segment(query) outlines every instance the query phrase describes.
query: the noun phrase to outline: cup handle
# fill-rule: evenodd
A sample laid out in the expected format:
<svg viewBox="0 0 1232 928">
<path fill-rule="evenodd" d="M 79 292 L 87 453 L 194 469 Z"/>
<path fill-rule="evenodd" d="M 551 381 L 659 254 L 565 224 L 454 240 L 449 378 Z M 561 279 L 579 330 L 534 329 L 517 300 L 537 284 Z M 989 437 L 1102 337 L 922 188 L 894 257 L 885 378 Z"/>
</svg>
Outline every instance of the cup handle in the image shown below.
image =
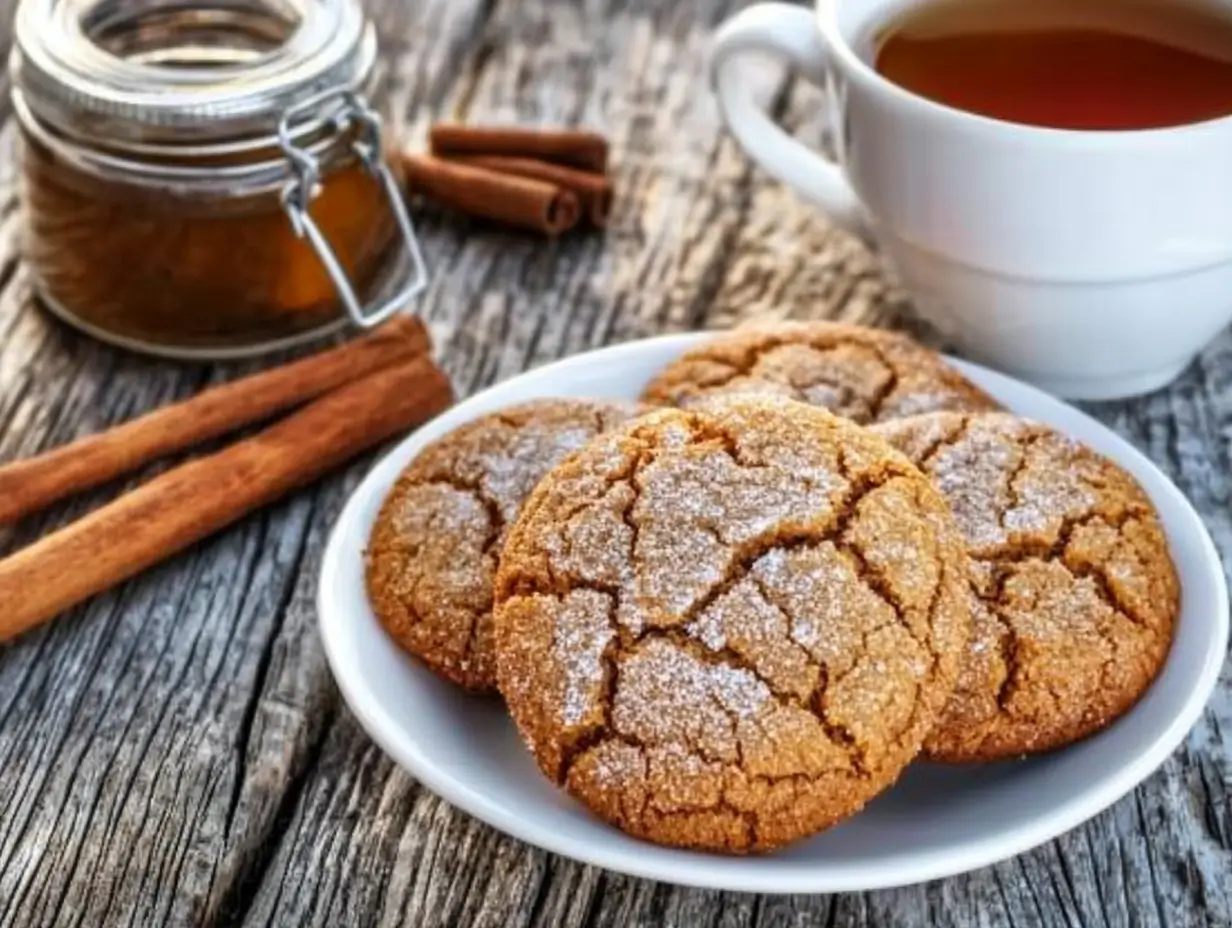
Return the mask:
<svg viewBox="0 0 1232 928">
<path fill-rule="evenodd" d="M 826 81 L 824 63 L 829 54 L 821 40 L 812 9 L 778 2 L 768 2 L 751 6 L 725 22 L 716 33 L 709 63 L 710 80 L 725 124 L 750 157 L 774 178 L 796 190 L 801 196 L 822 208 L 836 224 L 860 236 L 868 237 L 862 205 L 838 165 L 818 155 L 778 127 L 756 103 L 746 81 L 742 83 L 738 59 L 747 52 L 762 52 L 787 61 L 806 79 L 822 88 Z"/>
</svg>

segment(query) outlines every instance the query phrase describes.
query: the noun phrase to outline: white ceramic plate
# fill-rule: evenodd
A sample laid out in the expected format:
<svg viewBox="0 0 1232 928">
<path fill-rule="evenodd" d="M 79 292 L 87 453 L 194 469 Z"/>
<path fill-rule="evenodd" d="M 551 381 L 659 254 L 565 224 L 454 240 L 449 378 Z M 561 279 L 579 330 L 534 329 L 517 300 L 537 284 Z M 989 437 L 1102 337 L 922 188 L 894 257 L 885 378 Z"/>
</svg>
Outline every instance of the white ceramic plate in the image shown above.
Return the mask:
<svg viewBox="0 0 1232 928">
<path fill-rule="evenodd" d="M 1218 555 L 1198 516 L 1176 487 L 1139 452 L 1091 418 L 1033 388 L 974 365 L 955 362 L 964 373 L 1015 412 L 1050 424 L 1112 457 L 1139 479 L 1160 511 L 1180 573 L 1184 600 L 1176 638 L 1163 673 L 1130 714 L 1097 736 L 1046 757 L 979 767 L 952 768 L 920 763 L 908 769 L 899 783 L 851 820 L 819 836 L 770 855 L 740 858 L 666 849 L 630 838 L 597 820 L 541 776 L 497 699 L 471 697 L 443 682 L 401 652 L 383 632 L 369 608 L 364 591 L 362 554 L 372 520 L 397 474 L 423 446 L 468 419 L 515 402 L 550 396 L 635 397 L 655 372 L 706 336 L 681 334 L 628 344 L 573 357 L 519 376 L 463 402 L 401 443 L 362 482 L 340 516 L 325 553 L 319 589 L 320 628 L 327 655 L 344 697 L 366 730 L 399 764 L 448 801 L 509 834 L 546 849 L 624 873 L 704 887 L 761 892 L 828 892 L 866 890 L 939 878 L 996 862 L 1049 840 L 1101 811 L 1149 775 L 1177 746 L 1200 715 L 1224 660 L 1228 629 L 1228 596 Z"/>
</svg>

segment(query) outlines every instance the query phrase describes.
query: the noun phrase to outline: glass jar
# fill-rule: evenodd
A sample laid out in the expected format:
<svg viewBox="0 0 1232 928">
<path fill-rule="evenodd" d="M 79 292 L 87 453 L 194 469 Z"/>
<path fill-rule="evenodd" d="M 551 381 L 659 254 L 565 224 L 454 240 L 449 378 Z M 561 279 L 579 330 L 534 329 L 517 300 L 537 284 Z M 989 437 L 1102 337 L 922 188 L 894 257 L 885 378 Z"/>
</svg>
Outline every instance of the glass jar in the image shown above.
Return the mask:
<svg viewBox="0 0 1232 928">
<path fill-rule="evenodd" d="M 383 149 L 380 119 L 368 103 L 376 58 L 376 37 L 357 0 L 23 0 L 17 12 L 11 68 L 14 106 L 22 137 L 23 250 L 37 292 L 50 311 L 98 338 L 149 353 L 188 358 L 234 357 L 282 348 L 348 324 L 372 327 L 405 306 L 427 284 L 423 261 L 400 194 L 400 179 Z"/>
</svg>

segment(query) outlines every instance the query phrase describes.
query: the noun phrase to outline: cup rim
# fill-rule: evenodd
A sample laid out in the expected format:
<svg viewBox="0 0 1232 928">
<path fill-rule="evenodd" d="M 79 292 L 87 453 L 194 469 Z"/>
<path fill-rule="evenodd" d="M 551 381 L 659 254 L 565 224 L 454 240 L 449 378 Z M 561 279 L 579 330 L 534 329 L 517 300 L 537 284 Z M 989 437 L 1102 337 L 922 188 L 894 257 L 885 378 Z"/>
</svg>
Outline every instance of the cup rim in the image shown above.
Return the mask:
<svg viewBox="0 0 1232 928">
<path fill-rule="evenodd" d="M 1072 144 L 1105 146 L 1122 144 L 1128 141 L 1154 143 L 1175 141 L 1180 136 L 1209 134 L 1232 126 L 1232 113 L 1206 120 L 1169 126 L 1134 129 L 1074 129 L 1033 125 L 1003 120 L 951 106 L 918 94 L 884 77 L 854 50 L 839 26 L 836 7 L 845 0 L 814 0 L 814 11 L 818 29 L 825 40 L 829 51 L 840 59 L 849 73 L 889 94 L 898 104 L 913 107 L 932 114 L 958 120 L 973 130 L 1014 135 L 1031 135 L 1043 140 Z"/>
</svg>

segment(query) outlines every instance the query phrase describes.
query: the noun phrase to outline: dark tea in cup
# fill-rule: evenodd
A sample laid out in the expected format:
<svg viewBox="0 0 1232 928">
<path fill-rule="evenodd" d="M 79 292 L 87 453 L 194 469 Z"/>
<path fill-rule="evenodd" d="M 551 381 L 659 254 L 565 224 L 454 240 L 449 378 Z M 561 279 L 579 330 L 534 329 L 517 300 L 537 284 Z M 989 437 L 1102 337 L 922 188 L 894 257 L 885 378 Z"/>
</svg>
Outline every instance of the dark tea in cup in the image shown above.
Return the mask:
<svg viewBox="0 0 1232 928">
<path fill-rule="evenodd" d="M 1010 122 L 1071 130 L 1129 130 L 1168 127 L 1204 121 L 1232 114 L 1232 8 L 1197 0 L 932 0 L 902 11 L 874 34 L 873 59 L 876 71 L 903 88 L 947 106 Z"/>
</svg>

